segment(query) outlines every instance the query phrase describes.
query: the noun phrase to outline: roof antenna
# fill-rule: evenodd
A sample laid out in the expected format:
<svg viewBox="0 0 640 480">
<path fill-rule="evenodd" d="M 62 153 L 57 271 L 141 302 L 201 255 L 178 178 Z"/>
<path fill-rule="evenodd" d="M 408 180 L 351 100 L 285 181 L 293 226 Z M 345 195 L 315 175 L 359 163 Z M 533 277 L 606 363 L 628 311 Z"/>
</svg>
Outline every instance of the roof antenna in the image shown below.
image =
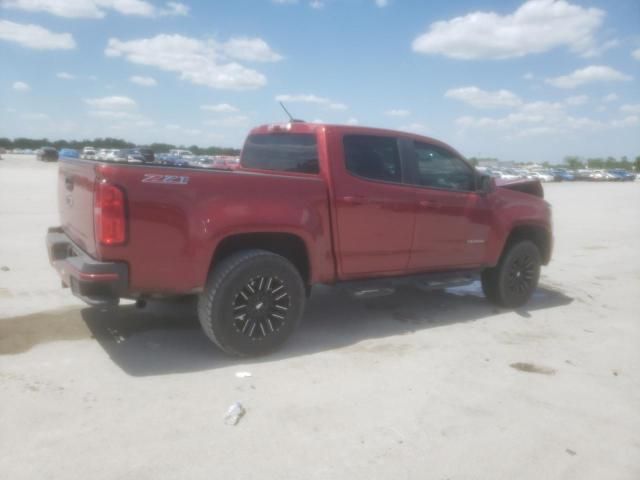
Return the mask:
<svg viewBox="0 0 640 480">
<path fill-rule="evenodd" d="M 286 114 L 289 118 L 291 123 L 305 123 L 304 120 L 297 119 L 293 118 L 293 117 L 284 105 L 283 102 L 280 101 L 279 103 L 282 108 Z"/>
</svg>

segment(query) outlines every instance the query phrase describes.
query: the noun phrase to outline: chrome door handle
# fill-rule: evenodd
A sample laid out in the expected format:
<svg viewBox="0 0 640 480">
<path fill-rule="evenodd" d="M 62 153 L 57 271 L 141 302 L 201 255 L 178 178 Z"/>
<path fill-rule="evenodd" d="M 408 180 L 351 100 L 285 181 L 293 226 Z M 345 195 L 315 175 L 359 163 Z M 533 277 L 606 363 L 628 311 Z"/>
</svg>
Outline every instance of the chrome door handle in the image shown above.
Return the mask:
<svg viewBox="0 0 640 480">
<path fill-rule="evenodd" d="M 419 207 L 424 208 L 435 208 L 438 206 L 437 202 L 436 202 L 429 200 L 420 200 L 418 203 Z"/>
<path fill-rule="evenodd" d="M 366 198 L 361 196 L 343 196 L 342 199 L 343 202 L 352 205 L 361 205 L 365 203 L 366 203 Z"/>
</svg>

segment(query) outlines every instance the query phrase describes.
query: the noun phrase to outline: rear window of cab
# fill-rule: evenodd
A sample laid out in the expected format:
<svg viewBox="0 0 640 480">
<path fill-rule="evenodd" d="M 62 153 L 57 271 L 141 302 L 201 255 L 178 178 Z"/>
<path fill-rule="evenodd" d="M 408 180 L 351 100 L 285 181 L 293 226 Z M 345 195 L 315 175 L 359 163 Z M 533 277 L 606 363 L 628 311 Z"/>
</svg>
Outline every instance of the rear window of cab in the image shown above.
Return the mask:
<svg viewBox="0 0 640 480">
<path fill-rule="evenodd" d="M 243 148 L 240 162 L 243 167 L 257 169 L 290 172 L 313 174 L 319 173 L 319 165 L 317 149 L 317 143 L 315 134 L 275 133 L 267 134 L 253 134 L 248 137 Z"/>
</svg>

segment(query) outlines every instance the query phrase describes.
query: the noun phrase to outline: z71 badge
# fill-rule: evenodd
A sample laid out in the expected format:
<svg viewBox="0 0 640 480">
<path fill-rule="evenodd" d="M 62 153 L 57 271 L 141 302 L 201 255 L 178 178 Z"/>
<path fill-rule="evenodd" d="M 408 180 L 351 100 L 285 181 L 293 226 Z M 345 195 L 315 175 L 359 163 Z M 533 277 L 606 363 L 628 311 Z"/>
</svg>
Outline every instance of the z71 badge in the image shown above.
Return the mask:
<svg viewBox="0 0 640 480">
<path fill-rule="evenodd" d="M 142 181 L 144 183 L 167 184 L 172 184 L 185 185 L 189 183 L 189 176 L 160 175 L 162 174 L 144 174 Z"/>
</svg>

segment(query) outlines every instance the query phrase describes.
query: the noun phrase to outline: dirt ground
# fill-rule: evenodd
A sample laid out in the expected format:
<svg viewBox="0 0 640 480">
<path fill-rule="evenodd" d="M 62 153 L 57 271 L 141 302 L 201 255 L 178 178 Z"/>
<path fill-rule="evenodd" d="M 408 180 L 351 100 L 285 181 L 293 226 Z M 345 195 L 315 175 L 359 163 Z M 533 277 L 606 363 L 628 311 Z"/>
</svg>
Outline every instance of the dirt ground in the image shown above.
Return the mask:
<svg viewBox="0 0 640 480">
<path fill-rule="evenodd" d="M 379 299 L 355 300 L 335 289 L 317 288 L 308 305 L 302 326 L 281 352 L 259 360 L 234 360 L 221 355 L 199 330 L 192 303 L 155 303 L 140 311 L 129 304 L 112 313 L 88 309 L 63 289 L 47 261 L 44 240 L 46 228 L 57 223 L 55 187 L 56 164 L 40 164 L 31 157 L 6 155 L 0 162 L 0 471 L 5 479 L 289 479 L 639 479 L 640 469 L 640 182 L 620 184 L 569 183 L 545 185 L 546 196 L 553 205 L 556 242 L 553 263 L 544 269 L 541 286 L 528 306 L 516 312 L 497 309 L 483 299 L 477 285 L 428 294 L 408 289 Z M 237 400 L 247 409 L 237 426 L 224 425 L 225 411 Z M 236 378 L 236 372 L 251 372 L 249 378 Z"/>
</svg>

